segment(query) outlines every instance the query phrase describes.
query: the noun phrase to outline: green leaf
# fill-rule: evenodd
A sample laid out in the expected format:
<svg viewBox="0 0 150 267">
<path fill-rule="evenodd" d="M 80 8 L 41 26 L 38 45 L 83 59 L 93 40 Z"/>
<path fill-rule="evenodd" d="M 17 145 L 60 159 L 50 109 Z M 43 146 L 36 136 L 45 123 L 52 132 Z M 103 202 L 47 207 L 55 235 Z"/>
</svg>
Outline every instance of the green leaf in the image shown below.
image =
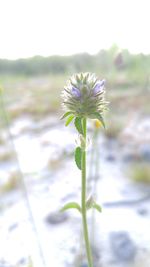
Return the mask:
<svg viewBox="0 0 150 267">
<path fill-rule="evenodd" d="M 75 119 L 75 123 L 74 123 L 76 128 L 80 134 L 83 134 L 82 122 L 82 118 L 80 117 L 76 117 Z"/>
<path fill-rule="evenodd" d="M 79 204 L 75 202 L 71 202 L 66 204 L 61 208 L 60 212 L 61 211 L 62 212 L 67 210 L 70 209 L 76 209 L 80 212 L 81 212 L 81 208 Z"/>
<path fill-rule="evenodd" d="M 92 206 L 93 208 L 100 212 L 102 212 L 102 209 L 100 205 L 95 202 L 94 202 Z"/>
<path fill-rule="evenodd" d="M 94 200 L 92 196 L 86 201 L 86 209 L 88 210 L 92 208 Z"/>
<path fill-rule="evenodd" d="M 101 122 L 104 128 L 105 128 L 105 123 L 103 118 L 101 114 L 97 112 L 96 112 L 92 114 L 91 114 L 90 118 L 97 119 Z"/>
<path fill-rule="evenodd" d="M 82 152 L 81 147 L 77 147 L 75 151 L 75 161 L 77 166 L 81 171 L 81 166 Z"/>
<path fill-rule="evenodd" d="M 102 209 L 100 205 L 96 203 L 92 196 L 86 201 L 86 209 L 88 210 L 92 208 L 93 208 L 100 212 L 102 211 Z"/>
<path fill-rule="evenodd" d="M 63 119 L 73 113 L 70 111 L 68 112 L 67 112 L 64 114 L 63 115 L 60 119 L 62 120 Z"/>
<path fill-rule="evenodd" d="M 70 124 L 74 117 L 74 115 L 70 115 L 67 120 L 65 124 L 65 126 L 68 126 Z"/>
</svg>

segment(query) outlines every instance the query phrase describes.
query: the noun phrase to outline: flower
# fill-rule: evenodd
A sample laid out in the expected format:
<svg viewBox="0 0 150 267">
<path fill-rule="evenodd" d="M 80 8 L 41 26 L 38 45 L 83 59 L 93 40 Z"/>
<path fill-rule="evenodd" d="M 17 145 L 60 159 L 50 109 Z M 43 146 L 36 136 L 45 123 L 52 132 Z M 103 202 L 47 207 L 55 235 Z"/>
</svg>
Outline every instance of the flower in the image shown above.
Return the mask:
<svg viewBox="0 0 150 267">
<path fill-rule="evenodd" d="M 97 82 L 94 88 L 93 87 L 93 91 L 94 95 L 95 95 L 100 92 L 103 91 L 103 90 L 105 84 L 105 80 L 104 80 Z"/>
<path fill-rule="evenodd" d="M 95 123 L 95 128 L 98 129 L 102 126 L 102 123 L 98 120 L 96 118 Z"/>
<path fill-rule="evenodd" d="M 105 80 L 98 80 L 98 79 L 95 74 L 89 73 L 80 73 L 74 75 L 68 80 L 67 84 L 64 88 L 63 93 L 62 91 L 63 106 L 66 112 L 70 112 L 71 115 L 71 113 L 75 116 L 91 118 L 98 118 L 98 116 L 93 116 L 97 113 L 100 117 L 102 115 L 104 110 L 106 109 L 107 103 L 104 98 L 105 90 L 104 85 L 105 87 Z"/>
</svg>

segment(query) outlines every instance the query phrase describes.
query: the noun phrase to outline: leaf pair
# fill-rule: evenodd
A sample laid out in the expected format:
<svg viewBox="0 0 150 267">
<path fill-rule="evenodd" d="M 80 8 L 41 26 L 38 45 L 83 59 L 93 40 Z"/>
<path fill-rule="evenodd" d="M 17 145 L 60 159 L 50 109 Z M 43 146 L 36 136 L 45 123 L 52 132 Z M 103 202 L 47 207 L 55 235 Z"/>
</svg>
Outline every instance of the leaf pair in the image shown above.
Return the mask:
<svg viewBox="0 0 150 267">
<path fill-rule="evenodd" d="M 66 204 L 62 207 L 60 211 L 63 212 L 69 209 L 77 209 L 81 214 L 82 212 L 82 210 L 79 204 L 75 202 L 71 202 Z M 92 208 L 96 209 L 98 212 L 101 212 L 102 210 L 101 206 L 94 201 L 93 198 L 90 198 L 86 203 L 86 209 L 88 210 Z"/>
<path fill-rule="evenodd" d="M 66 121 L 65 126 L 68 126 L 74 118 L 75 116 L 71 111 L 69 111 L 65 113 L 61 118 L 61 120 L 67 117 L 68 117 Z M 76 117 L 75 120 L 75 122 L 74 123 L 77 130 L 80 134 L 83 134 L 82 122 L 82 118 L 80 117 Z"/>
<path fill-rule="evenodd" d="M 67 126 L 71 123 L 75 116 L 71 111 L 66 112 L 61 118 L 62 119 L 63 119 L 67 117 L 68 117 L 66 121 L 65 126 Z M 83 134 L 82 122 L 82 118 L 80 117 L 76 117 L 75 120 L 75 126 L 79 133 L 82 134 Z M 90 116 L 88 116 L 92 119 L 98 119 L 102 124 L 105 129 L 105 123 L 103 118 L 101 114 L 97 112 L 94 113 L 90 114 Z"/>
</svg>

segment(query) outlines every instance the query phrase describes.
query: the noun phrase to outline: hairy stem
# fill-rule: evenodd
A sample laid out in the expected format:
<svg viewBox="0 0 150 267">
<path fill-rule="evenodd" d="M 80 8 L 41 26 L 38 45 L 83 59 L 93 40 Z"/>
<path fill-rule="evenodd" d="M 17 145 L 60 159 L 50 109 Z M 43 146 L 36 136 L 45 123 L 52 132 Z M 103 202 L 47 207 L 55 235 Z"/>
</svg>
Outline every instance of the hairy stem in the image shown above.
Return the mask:
<svg viewBox="0 0 150 267">
<path fill-rule="evenodd" d="M 82 217 L 83 229 L 85 244 L 86 248 L 86 252 L 88 261 L 88 267 L 93 267 L 92 257 L 90 245 L 88 231 L 87 221 L 86 206 L 86 130 L 86 118 L 84 118 L 83 121 L 83 134 L 85 145 L 83 149 L 82 150 L 82 195 L 81 199 L 82 213 Z"/>
</svg>

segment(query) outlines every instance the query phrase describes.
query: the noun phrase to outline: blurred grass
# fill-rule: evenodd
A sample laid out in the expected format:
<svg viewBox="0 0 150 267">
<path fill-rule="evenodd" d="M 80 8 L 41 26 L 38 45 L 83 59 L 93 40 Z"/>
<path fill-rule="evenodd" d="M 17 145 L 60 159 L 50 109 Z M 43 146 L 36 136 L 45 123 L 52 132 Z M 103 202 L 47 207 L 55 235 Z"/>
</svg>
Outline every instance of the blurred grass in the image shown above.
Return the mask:
<svg viewBox="0 0 150 267">
<path fill-rule="evenodd" d="M 4 184 L 0 186 L 0 193 L 6 193 L 17 189 L 21 187 L 21 181 L 20 176 L 18 172 L 15 172 L 11 173 L 9 178 Z"/>
<path fill-rule="evenodd" d="M 4 150 L 4 151 L 0 153 L 0 162 L 10 161 L 10 160 L 14 159 L 14 152 L 8 149 L 6 150 Z"/>
<path fill-rule="evenodd" d="M 40 118 L 44 116 L 47 116 L 52 113 L 59 113 L 61 108 L 60 105 L 60 93 L 63 87 L 64 81 L 65 83 L 66 77 L 64 76 L 59 76 L 53 77 L 55 76 L 35 77 L 20 77 L 19 79 L 17 76 L 15 81 L 15 77 L 9 76 L 11 77 L 0 77 L 3 82 L 3 87 L 5 88 L 3 92 L 3 99 L 8 116 L 10 120 L 16 119 L 18 117 L 22 115 L 30 115 L 34 118 Z M 0 113 L 2 119 L 3 117 L 3 111 L 1 106 Z"/>
<path fill-rule="evenodd" d="M 137 165 L 137 163 L 131 166 L 130 174 L 130 178 L 134 181 L 137 182 L 150 183 L 150 165 L 147 163 L 138 163 Z"/>
</svg>

